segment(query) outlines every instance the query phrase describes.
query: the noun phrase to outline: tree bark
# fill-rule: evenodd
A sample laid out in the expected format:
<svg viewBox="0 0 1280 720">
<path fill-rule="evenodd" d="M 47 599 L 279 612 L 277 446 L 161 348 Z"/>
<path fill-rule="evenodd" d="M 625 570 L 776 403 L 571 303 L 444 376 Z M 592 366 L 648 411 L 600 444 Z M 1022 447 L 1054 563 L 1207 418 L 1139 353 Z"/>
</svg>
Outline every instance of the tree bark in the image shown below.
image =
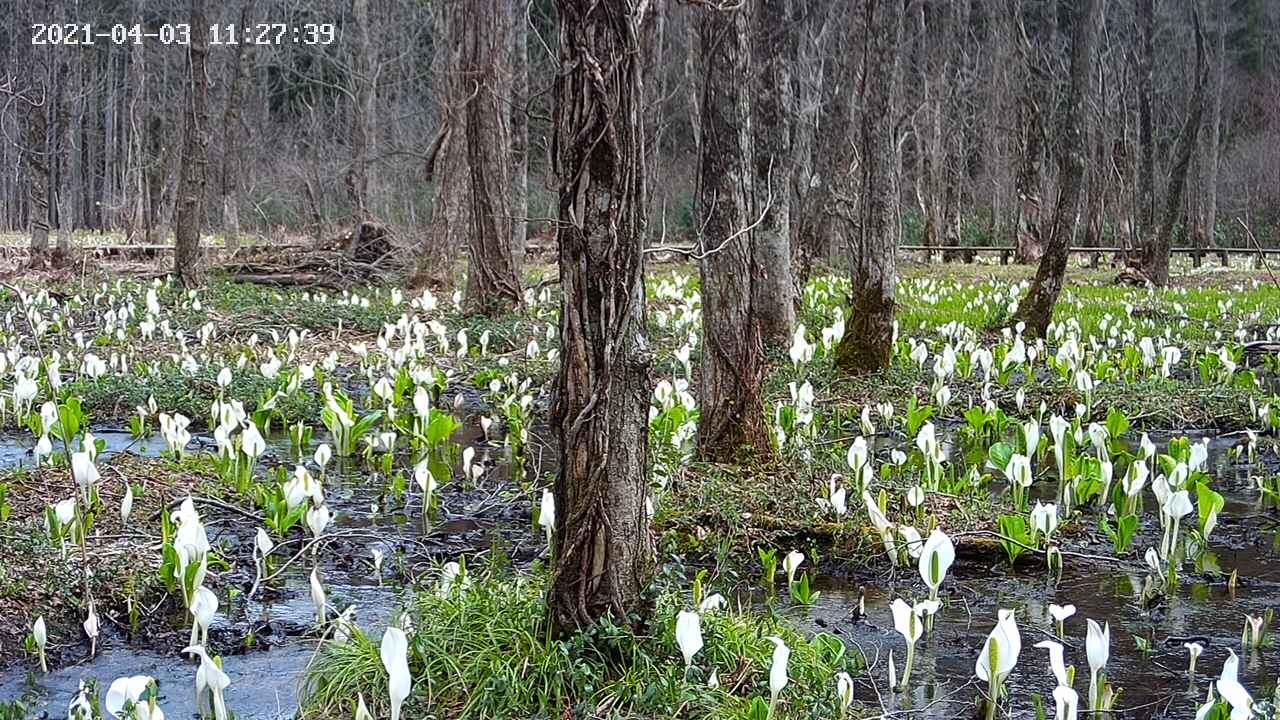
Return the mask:
<svg viewBox="0 0 1280 720">
<path fill-rule="evenodd" d="M 523 266 L 528 242 L 529 215 L 528 192 L 528 156 L 529 120 L 526 104 L 528 100 L 528 27 L 524 0 L 511 0 L 512 20 L 510 124 L 512 189 L 511 200 L 511 248 L 514 264 L 517 270 Z"/>
<path fill-rule="evenodd" d="M 1069 91 L 1062 97 L 1058 110 L 1059 131 L 1056 141 L 1056 152 L 1060 176 L 1058 193 L 1046 248 L 1032 283 L 1020 304 L 1015 317 L 1025 323 L 1025 332 L 1031 337 L 1043 337 L 1052 318 L 1053 308 L 1063 285 L 1072 233 L 1086 162 L 1083 129 L 1094 61 L 1093 44 L 1100 8 L 1100 0 L 1081 0 L 1074 10 L 1072 28 Z"/>
<path fill-rule="evenodd" d="M 1138 29 L 1138 43 L 1139 167 L 1137 182 L 1139 239 L 1145 245 L 1150 239 L 1155 221 L 1155 206 L 1156 202 L 1154 149 L 1152 108 L 1154 89 L 1154 0 L 1137 0 L 1136 14 Z"/>
<path fill-rule="evenodd" d="M 1022 85 L 1018 100 L 1019 138 L 1019 153 L 1015 184 L 1017 200 L 1014 261 L 1018 263 L 1033 263 L 1039 261 L 1044 251 L 1041 217 L 1042 196 L 1042 166 L 1045 130 L 1042 107 L 1046 81 L 1037 61 L 1037 52 L 1023 25 L 1021 0 L 1009 0 L 1008 12 L 1012 15 L 1013 41 L 1022 69 Z"/>
<path fill-rule="evenodd" d="M 29 226 L 31 235 L 30 248 L 32 260 L 49 252 L 49 161 L 48 116 L 50 97 L 47 87 L 42 87 L 38 97 L 29 97 L 24 114 L 26 125 L 26 146 L 24 154 L 28 171 L 29 193 Z"/>
<path fill-rule="evenodd" d="M 55 114 L 55 142 L 54 165 L 56 172 L 55 212 L 57 220 L 57 242 L 54 254 L 55 262 L 61 263 L 69 259 L 73 246 L 74 212 L 72 200 L 73 188 L 74 138 L 72 72 L 65 56 L 61 61 L 56 93 Z"/>
<path fill-rule="evenodd" d="M 760 269 L 754 256 L 754 167 L 752 159 L 749 4 L 730 9 L 709 6 L 698 9 L 697 32 L 703 75 L 701 102 L 701 135 L 698 202 L 702 220 L 700 269 L 703 307 L 703 341 L 697 445 L 700 458 L 715 462 L 739 462 L 743 448 L 766 453 L 770 447 L 761 398 L 764 364 L 760 325 L 753 310 L 754 284 Z"/>
<path fill-rule="evenodd" d="M 553 418 L 560 440 L 561 463 L 554 490 L 557 518 L 549 612 L 554 630 L 565 635 L 610 614 L 619 622 L 642 607 L 656 558 L 646 510 L 650 349 L 646 337 L 643 248 L 646 219 L 645 171 L 640 66 L 640 35 L 646 3 L 641 0 L 556 0 L 560 19 L 560 72 L 556 75 L 552 152 L 559 182 L 558 233 L 562 307 L 560 323 L 561 359 Z"/>
<path fill-rule="evenodd" d="M 472 92 L 465 109 L 465 133 L 470 179 L 471 213 L 468 277 L 464 298 L 468 313 L 492 315 L 511 310 L 520 303 L 520 284 L 511 246 L 510 179 L 510 137 L 506 127 L 507 103 L 502 94 L 504 66 L 508 44 L 504 5 L 509 0 L 475 0 L 471 5 L 472 14 L 464 25 L 464 46 L 465 74 Z"/>
<path fill-rule="evenodd" d="M 1169 278 L 1169 263 L 1174 231 L 1182 214 L 1183 195 L 1192 156 L 1197 144 L 1203 112 L 1206 71 L 1204 60 L 1204 39 L 1201 30 L 1198 9 L 1192 8 L 1193 25 L 1196 39 L 1196 77 L 1185 119 L 1178 138 L 1165 199 L 1164 215 L 1157 233 L 1145 245 L 1140 269 L 1149 281 L 1158 286 L 1167 285 Z"/>
<path fill-rule="evenodd" d="M 1206 244 L 1211 247 L 1217 247 L 1216 237 L 1219 171 L 1222 124 L 1224 79 L 1226 62 L 1225 40 L 1228 14 L 1225 8 L 1219 10 L 1218 28 L 1215 46 L 1216 58 L 1214 84 L 1214 97 L 1207 144 L 1206 177 L 1205 182 L 1206 190 L 1204 222 L 1205 226 L 1204 234 Z"/>
<path fill-rule="evenodd" d="M 849 235 L 852 267 L 851 310 L 847 315 L 845 332 L 835 351 L 835 364 L 842 372 L 856 374 L 878 371 L 888 368 L 892 355 L 896 301 L 896 268 L 897 224 L 891 177 L 895 161 L 893 82 L 894 54 L 898 41 L 900 3 L 895 0 L 865 0 L 863 7 L 863 70 L 859 91 L 862 109 L 859 130 L 859 150 L 858 227 Z"/>
<path fill-rule="evenodd" d="M 345 180 L 348 194 L 353 210 L 355 227 L 370 218 L 369 197 L 369 161 L 373 148 L 373 135 L 372 131 L 377 78 L 369 24 L 369 0 L 352 0 L 352 15 L 355 32 L 353 66 L 350 78 L 352 84 L 351 95 L 353 100 L 351 134 L 352 158 Z"/>
<path fill-rule="evenodd" d="M 225 248 L 229 255 L 234 255 L 239 248 L 241 231 L 239 215 L 239 194 L 243 137 L 241 120 L 244 87 L 249 81 L 249 65 L 246 60 L 249 43 L 242 43 L 235 46 L 228 72 L 229 78 L 225 111 L 223 115 L 221 181 L 222 213 Z M 240 27 L 250 27 L 253 0 L 244 0 L 240 6 Z"/>
<path fill-rule="evenodd" d="M 190 0 L 190 25 L 191 41 L 188 51 L 188 66 L 186 103 L 175 224 L 175 257 L 174 272 L 182 284 L 188 287 L 199 285 L 202 279 L 200 235 L 207 164 L 206 143 L 207 99 L 206 66 L 208 34 L 204 0 Z"/>
<path fill-rule="evenodd" d="M 791 182 L 793 171 L 791 65 L 797 40 L 795 22 L 790 16 L 790 0 L 751 0 L 755 3 L 752 54 L 758 59 L 753 111 L 754 203 L 762 219 L 753 233 L 755 264 L 760 274 L 753 279 L 753 310 L 759 323 L 763 342 L 768 346 L 788 348 L 795 323 L 795 287 L 791 263 Z"/>
</svg>

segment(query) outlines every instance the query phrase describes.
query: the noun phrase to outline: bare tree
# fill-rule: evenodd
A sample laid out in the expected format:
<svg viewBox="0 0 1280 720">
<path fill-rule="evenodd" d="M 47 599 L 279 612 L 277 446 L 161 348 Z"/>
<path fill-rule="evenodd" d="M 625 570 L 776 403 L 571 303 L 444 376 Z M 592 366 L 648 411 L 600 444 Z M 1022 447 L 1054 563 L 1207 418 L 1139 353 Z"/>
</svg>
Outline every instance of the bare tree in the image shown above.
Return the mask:
<svg viewBox="0 0 1280 720">
<path fill-rule="evenodd" d="M 862 73 L 858 91 L 861 99 L 861 116 L 858 141 L 859 167 L 857 227 L 848 234 L 851 249 L 852 269 L 851 307 L 844 334 L 835 352 L 835 365 L 846 373 L 863 373 L 887 369 L 892 355 L 896 301 L 896 267 L 897 225 L 891 178 L 895 156 L 893 95 L 894 54 L 898 41 L 900 3 L 895 0 L 864 0 L 862 7 Z"/>
<path fill-rule="evenodd" d="M 795 287 L 791 264 L 791 181 L 794 162 L 792 146 L 793 109 L 791 69 L 795 59 L 797 40 L 797 21 L 791 17 L 791 0 L 752 0 L 754 4 L 752 56 L 760 59 L 755 65 L 752 127 L 754 164 L 754 203 L 762 216 L 752 238 L 757 276 L 752 280 L 753 312 L 759 322 L 763 343 L 777 347 L 787 347 L 795 322 Z"/>
<path fill-rule="evenodd" d="M 560 440 L 561 463 L 554 490 L 558 519 L 554 544 L 555 562 L 549 601 L 552 626 L 565 634 L 610 614 L 619 621 L 642 604 L 656 558 L 646 510 L 650 349 L 645 341 L 644 248 L 646 208 L 640 45 L 645 0 L 557 0 L 560 22 L 560 70 L 556 76 L 552 150 L 560 192 L 557 231 L 562 298 L 560 329 L 562 353 L 553 418 Z"/>
<path fill-rule="evenodd" d="M 222 129 L 222 158 L 220 178 L 220 187 L 222 199 L 222 215 L 225 246 L 229 254 L 234 255 L 240 246 L 241 229 L 239 210 L 240 178 L 244 137 L 242 115 L 243 94 L 249 79 L 249 64 L 246 59 L 249 43 L 240 43 L 233 48 L 228 71 L 228 89 Z M 240 27 L 250 27 L 253 0 L 244 0 L 241 4 L 239 17 Z"/>
<path fill-rule="evenodd" d="M 1218 219 L 1218 188 L 1222 126 L 1224 88 L 1225 84 L 1227 19 L 1228 13 L 1227 8 L 1220 8 L 1217 22 L 1218 28 L 1216 34 L 1214 72 L 1214 97 L 1207 141 L 1207 157 L 1205 163 L 1205 199 L 1204 228 L 1205 242 L 1211 246 L 1216 245 L 1216 230 Z"/>
<path fill-rule="evenodd" d="M 1071 25 L 1070 89 L 1062 96 L 1057 110 L 1059 126 L 1056 149 L 1060 182 L 1049 236 L 1034 279 L 1015 316 L 1024 323 L 1027 334 L 1034 337 L 1043 337 L 1052 318 L 1053 308 L 1063 285 L 1071 239 L 1086 163 L 1086 150 L 1082 135 L 1094 59 L 1093 46 L 1100 8 L 1100 0 L 1082 0 L 1075 9 Z"/>
<path fill-rule="evenodd" d="M 378 80 L 378 65 L 375 59 L 370 33 L 369 0 L 352 0 L 352 15 L 354 27 L 354 54 L 350 78 L 352 103 L 351 139 L 352 157 L 345 181 L 357 225 L 370 218 L 369 197 L 369 167 L 374 141 L 374 102 Z"/>
<path fill-rule="evenodd" d="M 174 273 L 185 286 L 194 286 L 201 282 L 201 259 L 200 236 L 207 162 L 206 143 L 207 84 L 206 79 L 206 61 L 208 49 L 208 26 L 206 20 L 204 0 L 190 0 L 190 26 L 191 40 L 188 50 L 187 90 L 175 225 L 175 256 Z"/>
<path fill-rule="evenodd" d="M 710 1 L 697 8 L 698 48 L 702 70 L 700 109 L 699 193 L 703 335 L 697 444 L 700 457 L 714 461 L 737 461 L 745 446 L 764 453 L 770 446 L 761 398 L 764 360 L 760 325 L 753 309 L 754 283 L 761 270 L 754 255 L 755 209 L 751 89 L 750 20 L 748 3 L 723 7 Z"/>
<path fill-rule="evenodd" d="M 1183 126 L 1178 138 L 1165 197 L 1164 215 L 1157 233 L 1145 242 L 1139 269 L 1146 279 L 1157 285 L 1167 285 L 1169 278 L 1169 261 L 1174 232 L 1182 213 L 1183 194 L 1193 153 L 1198 143 L 1198 135 L 1203 114 L 1204 92 L 1207 71 L 1204 60 L 1204 39 L 1201 30 L 1198 10 L 1193 5 L 1192 12 L 1196 46 L 1196 76 Z"/>
<path fill-rule="evenodd" d="M 465 108 L 465 132 L 470 181 L 471 217 L 468 274 L 464 300 L 470 313 L 495 314 L 511 309 L 520 303 L 520 283 L 511 245 L 510 180 L 510 138 L 507 124 L 509 113 L 504 87 L 505 61 L 508 56 L 509 13 L 504 10 L 509 0 L 476 0 L 470 4 L 471 14 L 463 26 L 465 77 L 471 89 Z"/>
</svg>

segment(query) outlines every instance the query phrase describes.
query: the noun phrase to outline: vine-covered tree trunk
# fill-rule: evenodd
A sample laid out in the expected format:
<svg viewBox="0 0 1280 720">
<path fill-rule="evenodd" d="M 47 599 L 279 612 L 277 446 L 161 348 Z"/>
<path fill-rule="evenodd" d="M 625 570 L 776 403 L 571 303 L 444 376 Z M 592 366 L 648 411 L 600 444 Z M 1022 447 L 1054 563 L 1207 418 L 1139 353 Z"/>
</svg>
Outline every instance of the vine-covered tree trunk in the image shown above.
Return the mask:
<svg viewBox="0 0 1280 720">
<path fill-rule="evenodd" d="M 1081 0 L 1072 22 L 1072 28 L 1069 91 L 1062 96 L 1058 110 L 1060 124 L 1056 148 L 1060 176 L 1059 189 L 1045 252 L 1041 259 L 1034 279 L 1015 316 L 1026 324 L 1025 332 L 1032 337 L 1043 337 L 1052 318 L 1053 307 L 1062 288 L 1085 167 L 1086 149 L 1082 134 L 1094 59 L 1093 38 L 1100 9 L 1100 0 Z"/>
<path fill-rule="evenodd" d="M 1145 243 L 1140 270 L 1147 279 L 1155 285 L 1165 286 L 1169 279 L 1169 262 L 1174 230 L 1182 214 L 1182 200 L 1188 172 L 1193 153 L 1197 145 L 1203 111 L 1206 74 L 1203 35 L 1201 31 L 1198 11 L 1193 8 L 1192 12 L 1196 43 L 1196 78 L 1184 123 L 1178 138 L 1165 199 L 1164 215 L 1157 233 Z"/>
<path fill-rule="evenodd" d="M 249 80 L 249 64 L 245 61 L 249 43 L 242 43 L 234 47 L 230 66 L 226 105 L 223 117 L 221 181 L 222 213 L 225 246 L 228 253 L 234 255 L 240 244 L 239 194 L 243 135 L 241 131 L 241 118 L 244 88 Z M 246 0 L 241 4 L 240 17 L 240 27 L 249 27 L 251 22 L 251 10 L 252 0 Z"/>
<path fill-rule="evenodd" d="M 866 373 L 888 368 L 892 354 L 896 300 L 896 269 L 897 225 L 891 177 L 895 160 L 893 93 L 894 50 L 898 41 L 898 17 L 902 4 L 894 0 L 866 0 L 863 6 L 863 70 L 860 90 L 862 109 L 859 136 L 860 174 L 858 226 L 850 236 L 852 268 L 851 310 L 846 321 L 845 332 L 835 351 L 835 365 L 845 373 Z"/>
<path fill-rule="evenodd" d="M 554 490 L 557 520 L 549 611 L 553 628 L 564 634 L 611 614 L 619 622 L 642 605 L 655 560 L 646 507 L 650 352 L 646 338 L 643 247 L 646 223 L 640 41 L 643 0 L 556 0 L 560 19 L 560 72 L 556 75 L 552 154 L 559 183 L 558 233 L 562 305 L 560 324 L 561 359 L 553 421 L 560 438 L 561 463 Z"/>
<path fill-rule="evenodd" d="M 182 284 L 189 287 L 200 284 L 201 278 L 200 230 L 207 164 L 205 131 L 207 100 L 206 66 L 208 34 L 205 12 L 204 0 L 190 0 L 190 26 L 191 40 L 188 50 L 188 89 L 185 105 L 185 112 L 175 224 L 175 257 L 174 272 Z"/>
<path fill-rule="evenodd" d="M 503 66 L 508 55 L 506 0 L 473 0 L 469 5 L 471 14 L 463 24 L 465 73 L 471 92 L 464 112 L 471 201 L 471 230 L 468 246 L 469 253 L 468 278 L 464 298 L 468 312 L 487 315 L 502 313 L 516 307 L 520 301 L 520 286 L 511 246 L 510 179 L 510 140 L 506 125 L 509 110 L 503 92 Z"/>
<path fill-rule="evenodd" d="M 763 341 L 769 346 L 786 348 L 790 342 L 795 322 L 795 287 L 791 263 L 791 180 L 793 172 L 791 64 L 795 55 L 796 21 L 789 16 L 790 0 L 752 0 L 755 4 L 752 56 L 758 59 L 753 109 L 754 203 L 762 218 L 753 233 L 755 263 L 759 273 L 753 280 L 753 311 L 759 322 Z"/>
<path fill-rule="evenodd" d="M 703 339 L 697 448 L 702 459 L 725 462 L 740 460 L 744 446 L 762 452 L 770 448 L 761 396 L 764 364 L 760 326 L 753 311 L 754 283 L 760 269 L 753 257 L 754 173 L 752 154 L 749 16 L 746 4 L 723 10 L 711 4 L 698 10 L 697 27 L 699 54 L 702 62 L 701 131 L 698 208 L 701 214 L 701 275 L 703 310 Z"/>
</svg>

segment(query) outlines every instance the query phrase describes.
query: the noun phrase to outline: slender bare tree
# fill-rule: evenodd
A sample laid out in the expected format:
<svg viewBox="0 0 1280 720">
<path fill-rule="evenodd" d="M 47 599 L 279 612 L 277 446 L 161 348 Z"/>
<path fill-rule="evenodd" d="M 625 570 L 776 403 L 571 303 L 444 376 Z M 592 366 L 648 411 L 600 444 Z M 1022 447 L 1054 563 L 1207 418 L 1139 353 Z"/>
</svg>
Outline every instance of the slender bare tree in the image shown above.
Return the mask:
<svg viewBox="0 0 1280 720">
<path fill-rule="evenodd" d="M 190 0 L 190 26 L 191 40 L 188 48 L 187 79 L 188 88 L 185 100 L 183 134 L 175 224 L 175 250 L 174 271 L 181 283 L 189 287 L 200 284 L 202 278 L 200 236 L 202 221 L 202 203 L 206 181 L 207 157 L 206 148 L 207 96 L 206 61 L 208 50 L 208 25 L 206 19 L 204 0 Z"/>
<path fill-rule="evenodd" d="M 1075 9 L 1071 25 L 1071 53 L 1068 92 L 1062 95 L 1057 111 L 1059 126 L 1056 149 L 1060 184 L 1045 250 L 1032 283 L 1017 309 L 1016 318 L 1025 322 L 1025 332 L 1032 337 L 1043 337 L 1052 318 L 1053 309 L 1064 282 L 1068 256 L 1086 162 L 1086 149 L 1082 134 L 1094 61 L 1094 37 L 1100 11 L 1100 0 L 1081 0 Z"/>
</svg>

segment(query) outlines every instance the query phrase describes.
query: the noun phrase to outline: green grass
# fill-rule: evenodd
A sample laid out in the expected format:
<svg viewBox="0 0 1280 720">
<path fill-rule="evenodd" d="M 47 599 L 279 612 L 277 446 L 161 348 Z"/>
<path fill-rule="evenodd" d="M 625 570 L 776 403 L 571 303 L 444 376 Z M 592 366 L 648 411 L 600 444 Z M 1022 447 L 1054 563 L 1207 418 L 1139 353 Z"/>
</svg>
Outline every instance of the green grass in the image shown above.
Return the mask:
<svg viewBox="0 0 1280 720">
<path fill-rule="evenodd" d="M 434 589 L 420 589 L 409 613 L 415 631 L 409 648 L 414 690 L 406 710 L 408 717 L 445 718 L 681 717 L 692 718 L 747 718 L 753 699 L 769 700 L 768 678 L 773 646 L 766 636 L 781 636 L 792 650 L 789 666 L 790 683 L 783 692 L 777 719 L 838 715 L 834 674 L 842 670 L 856 675 L 862 667 L 862 659 L 845 652 L 843 641 L 823 634 L 807 640 L 769 610 L 703 612 L 702 628 L 705 644 L 687 674 L 673 637 L 676 613 L 690 600 L 671 584 L 655 596 L 650 625 L 634 629 L 605 621 L 563 640 L 548 640 L 543 625 L 546 575 L 537 569 L 522 573 L 501 570 L 479 574 L 467 588 L 441 597 Z M 324 643 L 303 685 L 306 716 L 349 716 L 359 693 L 377 715 L 387 709 L 386 676 L 379 659 L 377 642 L 357 631 L 347 644 Z M 709 687 L 708 680 L 714 670 L 720 687 Z"/>
</svg>

